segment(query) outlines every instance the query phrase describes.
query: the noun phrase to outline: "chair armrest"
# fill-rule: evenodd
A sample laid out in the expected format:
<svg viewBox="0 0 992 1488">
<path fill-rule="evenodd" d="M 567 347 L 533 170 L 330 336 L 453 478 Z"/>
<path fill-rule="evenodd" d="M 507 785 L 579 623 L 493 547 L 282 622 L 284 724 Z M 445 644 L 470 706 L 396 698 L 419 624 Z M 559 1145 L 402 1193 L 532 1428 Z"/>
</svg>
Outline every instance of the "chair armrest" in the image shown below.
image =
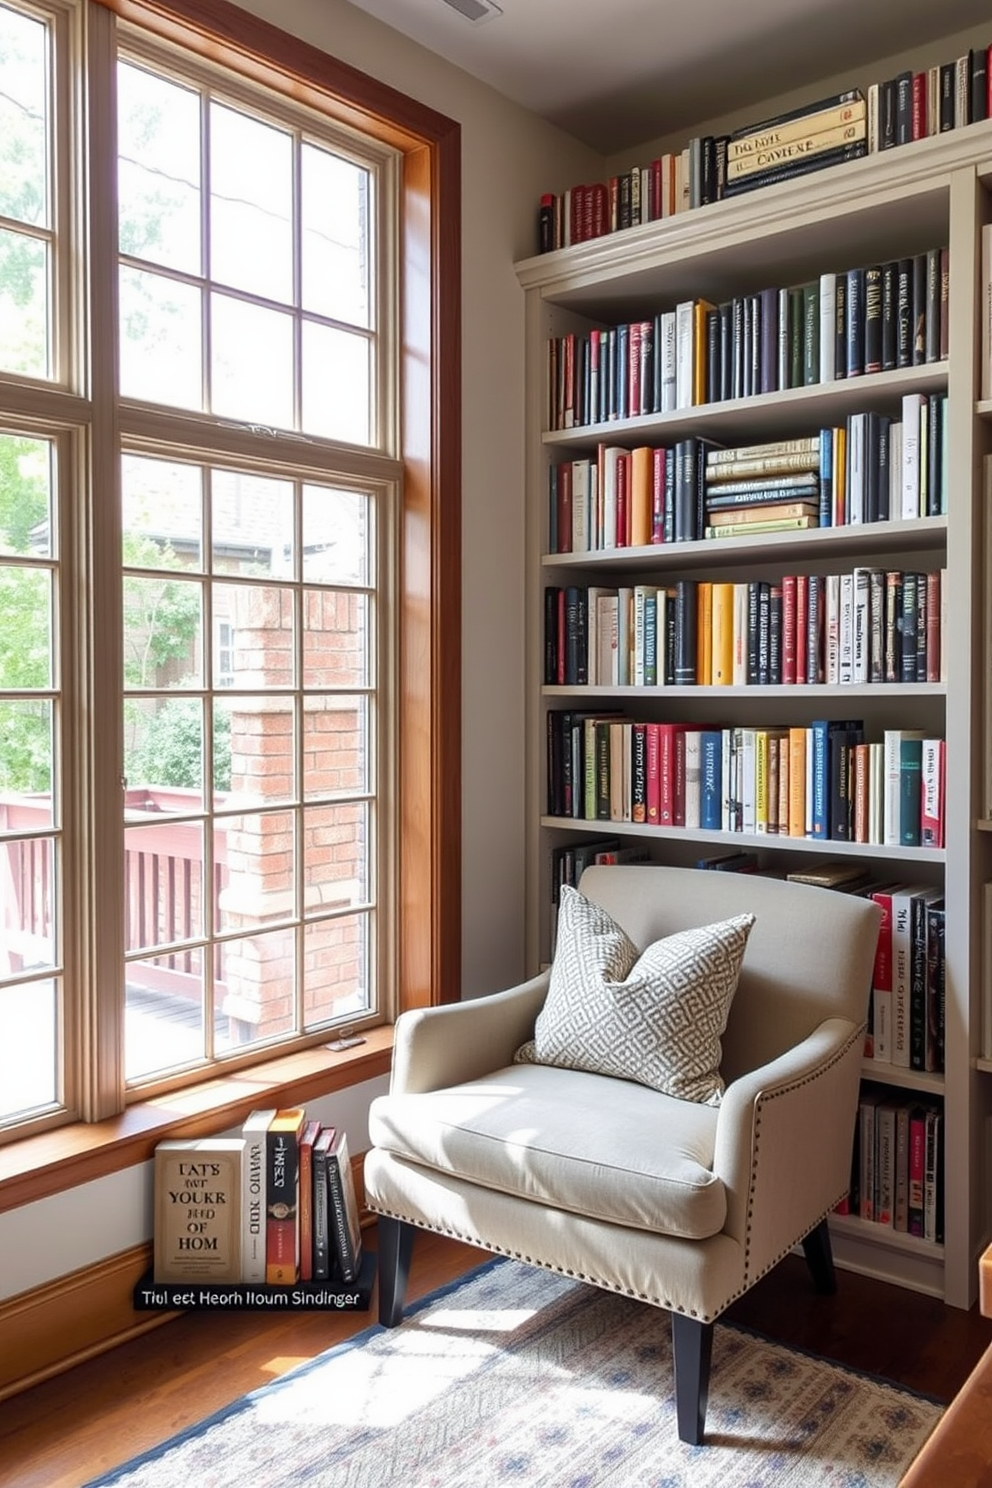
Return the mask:
<svg viewBox="0 0 992 1488">
<path fill-rule="evenodd" d="M 469 1081 L 510 1064 L 518 1047 L 533 1036 L 535 1020 L 545 1000 L 550 974 L 546 972 L 513 988 L 473 1000 L 432 1008 L 413 1010 L 401 1015 L 396 1023 L 390 1089 L 392 1093 L 421 1093 Z"/>
<path fill-rule="evenodd" d="M 864 1028 L 845 1019 L 827 1019 L 801 1043 L 768 1064 L 747 1073 L 727 1087 L 719 1111 L 713 1168 L 727 1189 L 728 1212 L 724 1229 L 745 1247 L 748 1284 L 762 1274 L 829 1212 L 849 1188 L 853 1136 L 863 1053 Z"/>
</svg>

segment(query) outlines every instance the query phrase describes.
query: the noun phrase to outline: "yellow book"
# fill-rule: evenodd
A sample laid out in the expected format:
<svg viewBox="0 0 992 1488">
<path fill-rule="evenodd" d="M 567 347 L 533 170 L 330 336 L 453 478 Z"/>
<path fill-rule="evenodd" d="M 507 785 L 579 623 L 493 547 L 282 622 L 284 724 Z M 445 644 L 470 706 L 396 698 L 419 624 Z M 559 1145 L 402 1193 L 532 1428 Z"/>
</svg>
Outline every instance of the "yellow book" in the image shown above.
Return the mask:
<svg viewBox="0 0 992 1488">
<path fill-rule="evenodd" d="M 832 477 L 833 493 L 833 526 L 845 526 L 847 519 L 846 464 L 846 429 L 841 426 L 834 428 Z"/>
<path fill-rule="evenodd" d="M 777 833 L 788 836 L 790 787 L 790 759 L 788 730 L 783 730 L 776 740 L 778 760 L 778 788 Z"/>
<path fill-rule="evenodd" d="M 806 727 L 790 727 L 788 745 L 789 763 L 788 822 L 788 836 L 801 838 L 806 836 Z"/>
<path fill-rule="evenodd" d="M 734 584 L 727 582 L 713 582 L 711 593 L 711 685 L 732 685 L 734 652 Z"/>
<path fill-rule="evenodd" d="M 755 833 L 767 835 L 769 818 L 769 732 L 764 729 L 756 729 L 755 734 Z"/>
<path fill-rule="evenodd" d="M 693 334 L 692 401 L 694 405 L 704 404 L 707 400 L 707 337 L 706 320 L 708 312 L 715 310 L 715 304 L 702 299 L 694 301 L 693 312 L 694 329 Z"/>
<path fill-rule="evenodd" d="M 697 590 L 697 655 L 696 678 L 697 685 L 710 685 L 712 680 L 712 596 L 713 584 L 709 581 L 700 581 Z"/>
<path fill-rule="evenodd" d="M 653 448 L 640 446 L 631 450 L 630 475 L 630 502 L 631 524 L 630 542 L 632 546 L 645 546 L 651 544 L 652 532 L 653 461 Z"/>
</svg>

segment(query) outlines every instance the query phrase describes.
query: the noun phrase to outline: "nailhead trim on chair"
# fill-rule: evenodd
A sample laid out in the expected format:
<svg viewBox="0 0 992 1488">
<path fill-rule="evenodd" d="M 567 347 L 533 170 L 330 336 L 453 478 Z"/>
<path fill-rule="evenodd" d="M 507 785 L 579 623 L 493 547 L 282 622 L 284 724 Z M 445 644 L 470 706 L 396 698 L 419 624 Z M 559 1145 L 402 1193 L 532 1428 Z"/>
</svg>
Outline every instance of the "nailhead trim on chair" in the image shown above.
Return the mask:
<svg viewBox="0 0 992 1488">
<path fill-rule="evenodd" d="M 668 1311 L 683 1312 L 669 1299 L 662 1299 L 621 1287 L 605 1279 L 566 1269 L 553 1262 L 495 1245 L 476 1235 L 469 1235 L 447 1227 L 426 1225 L 421 1221 L 389 1209 L 377 1209 L 370 1204 L 373 1211 L 432 1233 L 442 1234 L 487 1251 L 542 1268 L 649 1304 Z M 754 1182 L 760 1136 L 761 1110 L 763 1104 L 812 1082 L 842 1059 L 855 1042 L 864 1038 L 865 1025 L 863 1024 L 828 1064 L 790 1084 L 758 1097 L 756 1105 L 755 1133 L 745 1234 L 744 1259 L 745 1279 L 748 1275 Z M 841 1191 L 804 1234 L 788 1244 L 766 1265 L 728 1298 L 719 1312 L 711 1315 L 691 1310 L 683 1314 L 708 1323 L 716 1320 L 729 1305 L 747 1292 L 830 1214 L 843 1196 Z"/>
</svg>

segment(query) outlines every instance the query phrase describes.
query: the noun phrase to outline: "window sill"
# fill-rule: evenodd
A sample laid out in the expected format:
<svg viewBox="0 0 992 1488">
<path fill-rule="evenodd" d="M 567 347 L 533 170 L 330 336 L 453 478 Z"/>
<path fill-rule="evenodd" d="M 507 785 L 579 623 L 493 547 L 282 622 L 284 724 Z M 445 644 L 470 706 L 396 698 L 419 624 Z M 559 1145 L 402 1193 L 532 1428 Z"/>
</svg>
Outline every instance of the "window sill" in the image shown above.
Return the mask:
<svg viewBox="0 0 992 1488">
<path fill-rule="evenodd" d="M 201 1137 L 239 1124 L 251 1109 L 305 1104 L 330 1093 L 388 1073 L 391 1065 L 393 1027 L 369 1029 L 361 1046 L 336 1053 L 320 1045 L 131 1106 L 118 1116 L 96 1124 L 73 1123 L 0 1148 L 0 1212 L 11 1210 L 150 1159 L 157 1142 L 167 1137 Z"/>
</svg>

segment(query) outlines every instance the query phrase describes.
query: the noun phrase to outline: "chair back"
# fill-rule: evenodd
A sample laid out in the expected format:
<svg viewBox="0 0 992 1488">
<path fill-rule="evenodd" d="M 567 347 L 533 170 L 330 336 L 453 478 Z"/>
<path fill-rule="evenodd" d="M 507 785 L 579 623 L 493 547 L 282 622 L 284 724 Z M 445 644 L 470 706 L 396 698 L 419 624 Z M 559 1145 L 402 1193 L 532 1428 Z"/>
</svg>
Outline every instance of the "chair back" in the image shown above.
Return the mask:
<svg viewBox="0 0 992 1488">
<path fill-rule="evenodd" d="M 843 1018 L 858 1026 L 865 1022 L 881 911 L 871 900 L 846 893 L 747 874 L 654 865 L 612 865 L 586 868 L 579 885 L 580 893 L 601 905 L 625 930 L 639 948 L 682 929 L 712 923 L 749 911 L 755 918 L 723 1041 L 722 1075 L 727 1083 L 792 1048 L 827 1018 Z"/>
</svg>

